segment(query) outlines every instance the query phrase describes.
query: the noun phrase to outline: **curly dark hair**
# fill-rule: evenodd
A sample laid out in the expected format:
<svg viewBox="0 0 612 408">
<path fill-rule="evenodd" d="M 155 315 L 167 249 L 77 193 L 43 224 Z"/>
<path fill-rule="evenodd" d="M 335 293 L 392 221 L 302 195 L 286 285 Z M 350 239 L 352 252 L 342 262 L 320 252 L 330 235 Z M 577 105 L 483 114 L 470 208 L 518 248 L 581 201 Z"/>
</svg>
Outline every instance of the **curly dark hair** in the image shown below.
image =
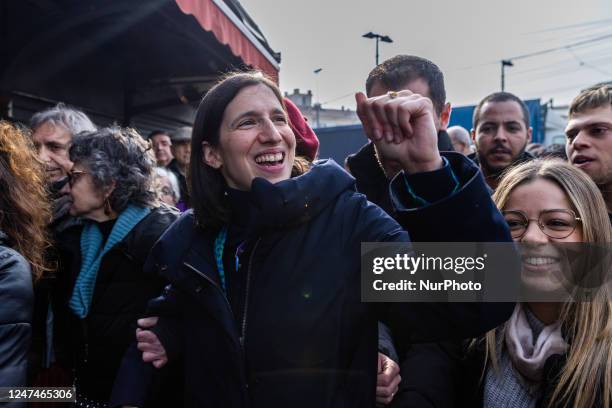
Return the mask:
<svg viewBox="0 0 612 408">
<path fill-rule="evenodd" d="M 34 282 L 50 269 L 45 260 L 45 252 L 51 246 L 46 227 L 51 220 L 51 206 L 45 186 L 44 169 L 35 152 L 31 139 L 27 133 L 4 121 L 0 121 L 0 229 L 8 236 L 11 246 L 23 256 L 30 264 Z"/>
<path fill-rule="evenodd" d="M 109 127 L 90 132 L 81 132 L 74 137 L 69 152 L 71 161 L 86 166 L 96 188 L 103 190 L 107 189 L 114 185 L 114 189 L 109 197 L 109 202 L 113 210 L 120 214 L 129 204 L 145 207 L 154 207 L 157 202 L 156 195 L 152 186 L 155 162 L 149 143 L 142 138 L 136 130 L 130 128 Z"/>
</svg>

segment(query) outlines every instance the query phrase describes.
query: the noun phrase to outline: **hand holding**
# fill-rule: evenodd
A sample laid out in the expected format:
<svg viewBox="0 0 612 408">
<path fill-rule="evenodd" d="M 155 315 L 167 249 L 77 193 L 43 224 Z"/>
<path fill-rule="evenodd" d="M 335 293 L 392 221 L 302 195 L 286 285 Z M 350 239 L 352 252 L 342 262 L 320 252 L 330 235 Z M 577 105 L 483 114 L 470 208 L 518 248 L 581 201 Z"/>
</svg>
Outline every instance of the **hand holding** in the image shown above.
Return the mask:
<svg viewBox="0 0 612 408">
<path fill-rule="evenodd" d="M 158 317 L 149 317 L 147 318 L 139 319 L 137 323 L 139 327 L 136 331 L 137 347 L 142 353 L 143 362 L 151 362 L 155 368 L 162 368 L 168 361 L 167 355 L 165 349 L 154 332 L 147 330 L 157 325 Z"/>
</svg>

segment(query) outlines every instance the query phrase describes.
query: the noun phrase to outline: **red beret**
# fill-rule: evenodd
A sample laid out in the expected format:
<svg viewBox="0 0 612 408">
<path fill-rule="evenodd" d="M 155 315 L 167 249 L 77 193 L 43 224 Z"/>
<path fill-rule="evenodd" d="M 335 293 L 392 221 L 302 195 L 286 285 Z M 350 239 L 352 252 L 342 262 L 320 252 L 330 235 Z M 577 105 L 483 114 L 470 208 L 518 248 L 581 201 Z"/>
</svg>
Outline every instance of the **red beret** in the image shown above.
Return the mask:
<svg viewBox="0 0 612 408">
<path fill-rule="evenodd" d="M 283 98 L 286 106 L 289 119 L 289 124 L 293 131 L 296 137 L 296 155 L 305 157 L 313 161 L 317 158 L 319 146 L 319 141 L 316 135 L 312 129 L 307 123 L 306 119 L 296 105 L 287 98 Z"/>
</svg>

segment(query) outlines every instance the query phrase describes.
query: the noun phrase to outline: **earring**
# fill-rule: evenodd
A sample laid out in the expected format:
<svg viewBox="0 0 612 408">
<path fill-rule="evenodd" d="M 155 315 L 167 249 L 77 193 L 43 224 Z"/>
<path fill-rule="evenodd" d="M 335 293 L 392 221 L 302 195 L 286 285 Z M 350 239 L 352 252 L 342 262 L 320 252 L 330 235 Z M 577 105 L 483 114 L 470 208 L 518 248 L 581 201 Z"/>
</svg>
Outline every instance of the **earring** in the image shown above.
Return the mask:
<svg viewBox="0 0 612 408">
<path fill-rule="evenodd" d="M 112 209 L 108 196 L 105 200 L 104 205 L 104 211 L 105 215 L 110 216 L 112 212 Z"/>
</svg>

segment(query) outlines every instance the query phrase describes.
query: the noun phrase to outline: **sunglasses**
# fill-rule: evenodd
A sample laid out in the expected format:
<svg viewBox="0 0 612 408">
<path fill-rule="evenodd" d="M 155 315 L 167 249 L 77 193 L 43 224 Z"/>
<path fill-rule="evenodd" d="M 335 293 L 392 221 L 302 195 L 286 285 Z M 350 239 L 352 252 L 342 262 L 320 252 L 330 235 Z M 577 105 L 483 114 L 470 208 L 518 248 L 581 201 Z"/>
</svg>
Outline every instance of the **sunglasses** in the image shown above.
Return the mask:
<svg viewBox="0 0 612 408">
<path fill-rule="evenodd" d="M 68 176 L 68 182 L 71 187 L 72 187 L 81 176 L 85 174 L 89 174 L 87 172 L 78 170 L 74 170 L 74 171 L 69 172 L 67 176 Z"/>
</svg>

